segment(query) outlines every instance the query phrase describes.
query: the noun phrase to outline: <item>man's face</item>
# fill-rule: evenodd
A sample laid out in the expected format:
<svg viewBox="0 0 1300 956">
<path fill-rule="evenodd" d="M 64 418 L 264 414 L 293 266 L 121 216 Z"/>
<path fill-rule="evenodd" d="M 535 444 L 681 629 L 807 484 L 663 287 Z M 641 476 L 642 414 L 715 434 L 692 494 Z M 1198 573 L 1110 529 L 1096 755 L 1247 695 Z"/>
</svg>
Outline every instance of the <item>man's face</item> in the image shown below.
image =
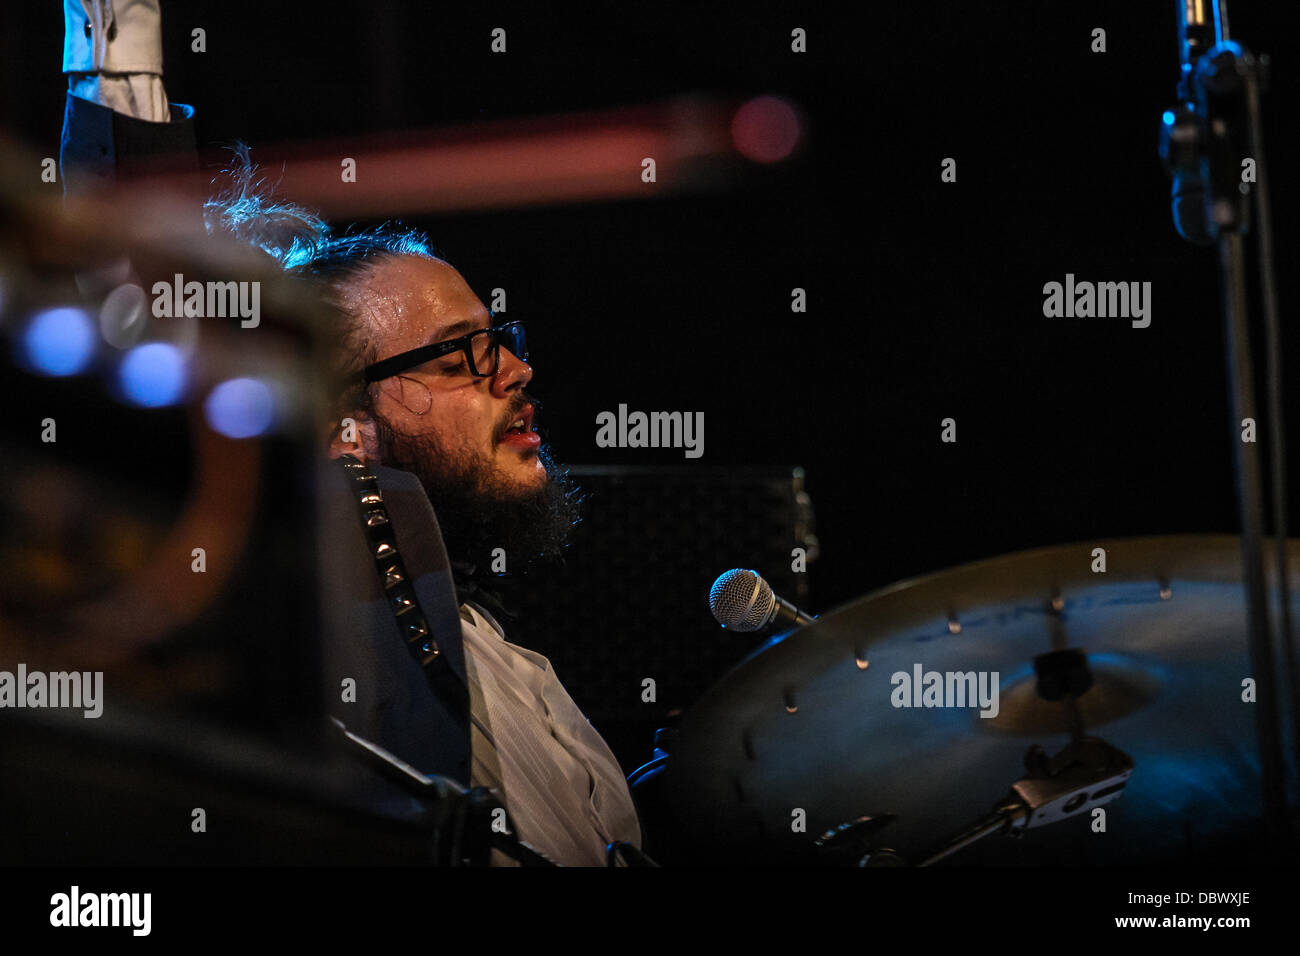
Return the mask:
<svg viewBox="0 0 1300 956">
<path fill-rule="evenodd" d="M 502 347 L 497 375 L 475 379 L 466 367 L 463 351 L 438 358 L 377 383 L 375 409 L 394 432 L 440 451 L 448 460 L 425 463 L 429 470 L 473 478 L 480 489 L 508 497 L 535 492 L 547 482 L 547 473 L 539 453 L 541 440 L 532 429 L 533 406 L 523 393 L 533 374 L 530 366 Z M 421 346 L 445 341 L 491 325 L 491 315 L 455 269 L 441 260 L 411 255 L 382 259 L 347 289 L 345 305 L 369 322 L 371 340 L 381 360 Z M 367 453 L 383 462 L 382 449 L 367 449 Z M 522 417 L 523 429 L 509 430 Z"/>
<path fill-rule="evenodd" d="M 504 548 L 517 569 L 537 557 L 561 554 L 579 517 L 581 498 L 564 468 L 556 465 L 532 428 L 534 402 L 523 390 L 533 377 L 530 366 L 502 347 L 497 374 L 482 379 L 470 375 L 463 352 L 451 353 L 376 383 L 377 393 L 371 416 L 358 415 L 358 434 L 366 459 L 417 475 L 434 505 L 443 539 L 451 558 L 482 567 L 496 548 Z M 342 306 L 365 323 L 379 361 L 421 346 L 445 341 L 491 325 L 490 314 L 455 269 L 441 260 L 411 255 L 383 259 L 340 290 Z M 335 455 L 353 451 L 336 436 L 332 449 Z"/>
</svg>

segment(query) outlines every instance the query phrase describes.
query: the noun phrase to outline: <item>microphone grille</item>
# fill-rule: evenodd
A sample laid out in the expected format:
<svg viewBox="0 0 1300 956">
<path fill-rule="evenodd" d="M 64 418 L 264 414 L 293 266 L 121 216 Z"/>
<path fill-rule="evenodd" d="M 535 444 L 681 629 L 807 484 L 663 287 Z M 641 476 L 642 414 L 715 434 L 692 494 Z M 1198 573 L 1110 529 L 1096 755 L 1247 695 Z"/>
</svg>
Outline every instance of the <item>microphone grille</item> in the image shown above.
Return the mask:
<svg viewBox="0 0 1300 956">
<path fill-rule="evenodd" d="M 726 629 L 744 632 L 755 631 L 764 625 L 770 618 L 775 607 L 776 598 L 769 584 L 753 570 L 732 569 L 719 576 L 712 586 L 709 597 L 710 608 L 716 620 Z"/>
</svg>

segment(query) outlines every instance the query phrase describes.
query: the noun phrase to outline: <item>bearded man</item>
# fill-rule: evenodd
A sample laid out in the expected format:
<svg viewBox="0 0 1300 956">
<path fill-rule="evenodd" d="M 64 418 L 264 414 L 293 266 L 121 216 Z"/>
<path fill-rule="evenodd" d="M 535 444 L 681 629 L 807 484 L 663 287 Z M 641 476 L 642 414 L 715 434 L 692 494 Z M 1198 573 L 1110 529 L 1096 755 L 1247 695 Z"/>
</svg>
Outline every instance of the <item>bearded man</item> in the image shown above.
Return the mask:
<svg viewBox="0 0 1300 956">
<path fill-rule="evenodd" d="M 272 255 L 292 274 L 310 277 L 325 291 L 342 323 L 334 332 L 336 365 L 351 385 L 337 397 L 332 427 L 321 451 L 335 461 L 322 493 L 323 584 L 345 632 L 326 679 L 357 673 L 357 699 L 333 709 L 348 728 L 419 770 L 490 790 L 506 809 L 510 832 L 552 861 L 570 865 L 605 865 L 609 845 L 641 843 L 640 824 L 618 762 L 559 682 L 545 657 L 508 641 L 475 564 L 498 547 L 517 565 L 562 551 L 577 517 L 578 495 L 534 431 L 537 413 L 522 323 L 497 321 L 454 267 L 434 255 L 420 233 L 388 227 L 339 236 L 311 212 L 261 196 L 247 159 L 236 169 L 235 188 L 206 204 L 207 226 L 242 238 Z M 193 148 L 193 109 L 168 102 L 162 83 L 160 19 L 156 0 L 65 0 L 64 72 L 70 76 L 61 163 L 69 192 L 110 181 L 140 157 Z"/>
</svg>

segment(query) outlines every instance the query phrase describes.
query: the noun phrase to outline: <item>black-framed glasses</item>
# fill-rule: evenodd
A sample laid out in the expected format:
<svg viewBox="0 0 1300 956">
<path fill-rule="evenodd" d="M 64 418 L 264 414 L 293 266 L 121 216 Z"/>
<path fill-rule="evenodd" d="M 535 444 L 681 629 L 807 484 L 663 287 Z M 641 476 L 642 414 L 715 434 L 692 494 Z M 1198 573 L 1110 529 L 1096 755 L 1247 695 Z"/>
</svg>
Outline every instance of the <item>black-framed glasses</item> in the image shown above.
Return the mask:
<svg viewBox="0 0 1300 956">
<path fill-rule="evenodd" d="M 463 352 L 471 375 L 480 378 L 494 376 L 499 369 L 500 349 L 502 345 L 522 361 L 528 360 L 524 328 L 521 321 L 513 321 L 501 325 L 477 330 L 455 339 L 419 347 L 372 364 L 363 369 L 363 379 L 367 385 L 410 369 L 434 359 L 459 351 Z"/>
</svg>

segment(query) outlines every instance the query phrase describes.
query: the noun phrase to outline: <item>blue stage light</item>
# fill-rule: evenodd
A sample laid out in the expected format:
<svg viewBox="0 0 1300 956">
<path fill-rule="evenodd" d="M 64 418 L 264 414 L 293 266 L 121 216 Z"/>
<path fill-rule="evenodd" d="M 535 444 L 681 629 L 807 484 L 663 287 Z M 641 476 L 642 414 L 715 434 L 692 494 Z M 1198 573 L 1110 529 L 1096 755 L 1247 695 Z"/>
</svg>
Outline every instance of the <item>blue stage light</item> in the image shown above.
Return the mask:
<svg viewBox="0 0 1300 956">
<path fill-rule="evenodd" d="M 80 373 L 88 367 L 94 354 L 96 338 L 93 320 L 83 310 L 73 307 L 60 307 L 42 311 L 33 316 L 22 336 L 22 357 L 30 368 L 41 373 L 54 376 L 66 376 Z"/>
<path fill-rule="evenodd" d="M 264 382 L 249 378 L 239 378 L 223 382 L 212 390 L 205 402 L 204 408 L 207 421 L 216 432 L 231 438 L 249 438 L 265 434 L 272 427 L 275 416 L 275 401 L 272 391 Z"/>
<path fill-rule="evenodd" d="M 161 407 L 176 403 L 184 395 L 187 378 L 186 362 L 181 351 L 169 343 L 151 342 L 131 349 L 123 359 L 118 369 L 118 382 L 125 398 L 135 404 L 147 407 Z"/>
</svg>

